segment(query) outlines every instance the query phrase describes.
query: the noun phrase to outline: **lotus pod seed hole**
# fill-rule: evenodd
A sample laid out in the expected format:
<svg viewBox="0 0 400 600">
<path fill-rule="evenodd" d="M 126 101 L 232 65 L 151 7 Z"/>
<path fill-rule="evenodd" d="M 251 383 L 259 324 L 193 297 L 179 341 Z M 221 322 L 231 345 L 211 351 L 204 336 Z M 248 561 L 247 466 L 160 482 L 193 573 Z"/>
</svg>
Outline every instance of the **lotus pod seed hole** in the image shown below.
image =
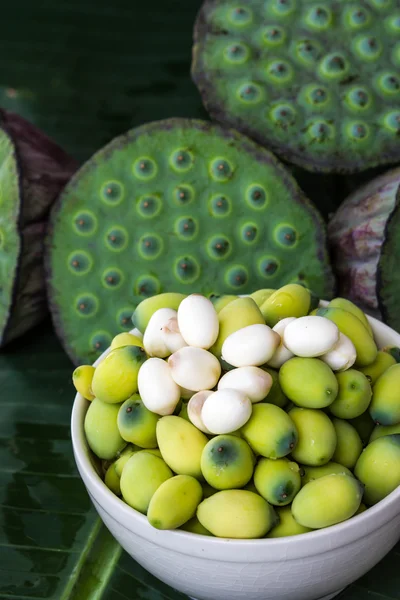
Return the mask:
<svg viewBox="0 0 400 600">
<path fill-rule="evenodd" d="M 272 108 L 272 109 L 267 116 L 278 128 L 284 130 L 288 127 L 295 124 L 296 118 L 296 113 L 292 106 L 288 104 L 279 104 Z"/>
<path fill-rule="evenodd" d="M 255 241 L 256 241 L 258 232 L 257 225 L 254 223 L 247 223 L 241 227 L 241 239 L 246 243 L 251 243 Z"/>
<path fill-rule="evenodd" d="M 128 244 L 128 238 L 129 238 L 127 230 L 122 227 L 118 226 L 113 226 L 106 234 L 105 240 L 107 248 L 116 252 L 120 252 L 126 248 Z"/>
<path fill-rule="evenodd" d="M 89 211 L 80 211 L 74 215 L 73 222 L 73 227 L 76 233 L 82 236 L 89 236 L 93 234 L 97 229 L 97 218 L 93 212 Z"/>
<path fill-rule="evenodd" d="M 227 237 L 221 235 L 215 236 L 210 239 L 207 244 L 207 252 L 210 257 L 215 260 L 226 259 L 231 253 L 232 249 L 232 245 Z"/>
<path fill-rule="evenodd" d="M 182 283 L 192 283 L 197 280 L 200 275 L 201 270 L 199 264 L 196 259 L 192 256 L 183 256 L 176 261 L 174 269 L 174 273 L 176 278 Z"/>
<path fill-rule="evenodd" d="M 78 296 L 75 301 L 75 308 L 78 315 L 82 317 L 93 317 L 97 313 L 99 306 L 99 302 L 97 298 L 94 294 L 89 293 Z"/>
<path fill-rule="evenodd" d="M 259 260 L 258 265 L 258 271 L 261 276 L 267 279 L 274 277 L 277 273 L 280 265 L 278 260 L 273 257 L 267 256 L 268 257 L 263 257 Z"/>
<path fill-rule="evenodd" d="M 293 70 L 290 64 L 286 61 L 282 61 L 274 60 L 267 65 L 266 73 L 268 78 L 277 83 L 286 83 L 290 81 L 293 77 Z"/>
<path fill-rule="evenodd" d="M 124 275 L 122 271 L 118 268 L 114 267 L 115 268 L 109 268 L 104 271 L 102 277 L 102 283 L 105 288 L 110 289 L 118 289 L 122 284 L 124 280 Z"/>
<path fill-rule="evenodd" d="M 290 15 L 295 9 L 296 4 L 295 0 L 274 0 L 271 4 L 271 10 L 277 15 L 281 17 L 285 17 Z"/>
<path fill-rule="evenodd" d="M 153 218 L 159 215 L 161 211 L 162 207 L 162 203 L 161 199 L 157 196 L 153 195 L 145 195 L 140 198 L 137 202 L 136 207 L 137 211 L 141 217 L 146 218 Z"/>
<path fill-rule="evenodd" d="M 163 250 L 164 243 L 162 239 L 159 235 L 150 233 L 142 236 L 139 241 L 138 248 L 139 255 L 143 258 L 149 260 L 154 260 L 159 257 Z"/>
<path fill-rule="evenodd" d="M 161 288 L 161 284 L 159 280 L 154 276 L 146 274 L 138 277 L 134 285 L 134 294 L 140 296 L 147 297 L 155 295 L 160 293 Z"/>
<path fill-rule="evenodd" d="M 392 111 L 388 113 L 387 113 L 384 118 L 384 124 L 387 129 L 391 132 L 398 134 L 400 133 L 400 111 Z"/>
<path fill-rule="evenodd" d="M 220 182 L 225 182 L 231 179 L 233 175 L 233 168 L 229 161 L 223 158 L 216 158 L 211 162 L 209 170 L 211 178 L 215 181 Z"/>
<path fill-rule="evenodd" d="M 170 165 L 174 171 L 183 173 L 189 171 L 193 167 L 194 163 L 194 159 L 193 155 L 189 150 L 185 149 L 177 149 L 171 154 L 170 159 Z"/>
<path fill-rule="evenodd" d="M 377 39 L 367 36 L 361 36 L 355 39 L 354 47 L 355 51 L 360 58 L 368 61 L 377 59 L 381 53 L 381 46 Z"/>
<path fill-rule="evenodd" d="M 186 184 L 183 184 L 175 188 L 174 193 L 174 198 L 175 204 L 179 206 L 186 205 L 190 203 L 194 200 L 195 194 L 193 187 Z"/>
<path fill-rule="evenodd" d="M 110 333 L 106 331 L 96 331 L 91 337 L 89 341 L 90 349 L 95 350 L 98 355 L 105 351 L 111 344 L 112 340 L 112 337 Z"/>
<path fill-rule="evenodd" d="M 224 195 L 215 195 L 210 198 L 209 205 L 209 209 L 212 216 L 217 217 L 224 217 L 228 216 L 231 212 L 232 208 L 232 204 L 231 199 Z"/>
<path fill-rule="evenodd" d="M 149 157 L 141 157 L 136 160 L 133 165 L 133 173 L 138 179 L 147 181 L 153 179 L 156 175 L 158 170 L 157 165 L 154 160 Z"/>
<path fill-rule="evenodd" d="M 132 328 L 132 321 L 133 307 L 124 307 L 117 312 L 116 321 L 118 328 L 123 330 L 128 331 Z"/>
<path fill-rule="evenodd" d="M 256 184 L 252 184 L 247 188 L 246 193 L 246 201 L 248 205 L 252 208 L 256 210 L 260 210 L 265 209 L 268 204 L 268 196 L 266 191 L 264 187 L 260 185 Z"/>
<path fill-rule="evenodd" d="M 232 288 L 237 289 L 243 287 L 248 281 L 249 277 L 247 269 L 242 265 L 235 265 L 231 267 L 226 271 L 225 282 Z"/>
<path fill-rule="evenodd" d="M 175 232 L 178 238 L 182 240 L 191 240 L 195 238 L 198 232 L 198 224 L 196 220 L 189 216 L 185 216 L 187 217 L 182 217 L 178 219 L 175 223 Z"/>
<path fill-rule="evenodd" d="M 243 6 L 238 6 L 231 10 L 229 14 L 229 20 L 232 24 L 236 26 L 241 27 L 249 25 L 252 21 L 252 12 L 247 8 L 241 7 Z"/>
<path fill-rule="evenodd" d="M 285 31 L 281 27 L 277 26 L 269 26 L 263 31 L 262 38 L 265 43 L 270 46 L 277 46 L 283 43 L 286 38 Z"/>
<path fill-rule="evenodd" d="M 283 224 L 276 227 L 273 234 L 274 238 L 278 245 L 285 248 L 293 248 L 297 246 L 298 240 L 298 235 L 295 229 L 291 225 L 287 224 Z"/>
<path fill-rule="evenodd" d="M 104 203 L 115 206 L 120 204 L 124 198 L 124 187 L 121 182 L 115 181 L 108 181 L 102 185 L 100 192 L 100 196 Z"/>
<path fill-rule="evenodd" d="M 261 101 L 263 97 L 263 92 L 261 87 L 255 84 L 251 83 L 247 83 L 240 86 L 238 90 L 238 94 L 237 95 L 241 102 L 249 104 L 253 104 L 257 103 Z"/>
<path fill-rule="evenodd" d="M 70 272 L 78 276 L 85 275 L 91 271 L 93 264 L 93 260 L 91 256 L 88 252 L 84 251 L 78 251 L 70 254 L 67 260 L 67 264 Z"/>
<path fill-rule="evenodd" d="M 250 50 L 245 44 L 241 43 L 237 43 L 235 44 L 227 46 L 224 51 L 224 57 L 227 62 L 233 64 L 243 64 L 249 60 L 250 56 Z"/>
<path fill-rule="evenodd" d="M 317 30 L 325 30 L 331 25 L 332 21 L 332 16 L 331 12 L 321 5 L 311 7 L 306 16 L 305 20 L 307 25 L 311 28 Z"/>
</svg>

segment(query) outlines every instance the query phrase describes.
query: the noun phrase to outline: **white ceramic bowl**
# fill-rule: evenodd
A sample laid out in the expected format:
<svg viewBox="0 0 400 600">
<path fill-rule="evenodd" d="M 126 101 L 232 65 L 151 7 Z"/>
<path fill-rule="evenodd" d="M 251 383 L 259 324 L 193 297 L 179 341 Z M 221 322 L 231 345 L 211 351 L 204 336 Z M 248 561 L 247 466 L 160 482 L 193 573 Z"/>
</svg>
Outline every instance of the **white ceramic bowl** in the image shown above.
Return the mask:
<svg viewBox="0 0 400 600">
<path fill-rule="evenodd" d="M 385 556 L 400 538 L 400 487 L 378 504 L 350 520 L 326 529 L 288 538 L 249 540 L 230 540 L 197 535 L 181 531 L 160 531 L 152 528 L 144 516 L 127 505 L 108 489 L 98 475 L 84 435 L 84 419 L 89 403 L 78 394 L 73 405 L 71 428 L 74 452 L 78 469 L 94 505 L 105 525 L 126 551 L 142 566 L 165 583 L 190 596 L 200 600 L 328 600 L 368 571 Z M 400 335 L 374 319 L 369 318 L 379 347 L 392 344 L 400 347 Z"/>
</svg>

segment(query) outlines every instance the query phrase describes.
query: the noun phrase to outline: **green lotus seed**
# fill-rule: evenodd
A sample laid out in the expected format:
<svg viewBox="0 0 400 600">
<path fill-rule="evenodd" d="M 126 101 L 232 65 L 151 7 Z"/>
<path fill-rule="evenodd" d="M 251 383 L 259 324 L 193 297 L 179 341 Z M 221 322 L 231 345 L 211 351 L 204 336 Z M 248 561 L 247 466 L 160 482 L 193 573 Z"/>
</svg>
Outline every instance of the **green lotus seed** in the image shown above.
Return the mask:
<svg viewBox="0 0 400 600">
<path fill-rule="evenodd" d="M 346 102 L 349 108 L 356 110 L 363 110 L 368 109 L 371 103 L 371 99 L 367 89 L 359 87 L 354 87 L 348 91 L 346 95 Z"/>
<path fill-rule="evenodd" d="M 178 259 L 175 264 L 174 271 L 176 278 L 183 283 L 192 283 L 197 280 L 200 275 L 201 270 L 199 264 L 196 259 L 192 256 L 185 256 Z"/>
<path fill-rule="evenodd" d="M 263 92 L 262 88 L 258 85 L 253 83 L 245 83 L 240 86 L 237 93 L 238 97 L 243 103 L 254 104 L 261 102 L 263 98 Z"/>
<path fill-rule="evenodd" d="M 267 65 L 266 70 L 266 74 L 267 78 L 276 83 L 282 84 L 290 81 L 293 77 L 293 69 L 290 64 L 286 61 L 278 60 L 273 60 Z"/>
<path fill-rule="evenodd" d="M 226 182 L 232 177 L 233 173 L 233 167 L 228 160 L 221 158 L 216 158 L 211 162 L 209 170 L 210 175 L 212 179 L 218 182 Z"/>
<path fill-rule="evenodd" d="M 306 87 L 304 91 L 305 97 L 308 103 L 317 108 L 326 106 L 330 99 L 329 93 L 327 89 L 321 86 L 312 84 Z"/>
<path fill-rule="evenodd" d="M 400 131 L 400 112 L 399 110 L 395 110 L 388 113 L 384 116 L 384 124 L 386 128 L 387 129 L 392 132 L 398 134 Z"/>
<path fill-rule="evenodd" d="M 134 290 L 135 295 L 146 297 L 153 296 L 160 293 L 161 288 L 161 284 L 158 278 L 154 276 L 146 274 L 138 277 L 135 283 Z"/>
<path fill-rule="evenodd" d="M 174 200 L 176 205 L 187 205 L 193 201 L 195 197 L 195 193 L 193 187 L 186 184 L 184 186 L 183 184 L 179 186 L 174 190 Z"/>
<path fill-rule="evenodd" d="M 252 13 L 250 9 L 240 6 L 238 6 L 231 10 L 228 17 L 231 23 L 236 26 L 241 27 L 249 25 L 252 21 Z"/>
<path fill-rule="evenodd" d="M 185 149 L 178 149 L 171 154 L 170 160 L 170 164 L 173 169 L 177 172 L 187 172 L 193 167 L 194 163 L 194 158 L 192 153 Z"/>
<path fill-rule="evenodd" d="M 258 231 L 257 227 L 255 223 L 247 223 L 242 227 L 241 232 L 241 240 L 247 243 L 251 243 L 254 242 L 257 238 Z"/>
<path fill-rule="evenodd" d="M 296 4 L 295 0 L 272 0 L 273 1 L 268 4 L 275 15 L 282 17 L 286 17 L 295 12 Z"/>
<path fill-rule="evenodd" d="M 120 287 L 123 282 L 124 278 L 124 274 L 120 269 L 116 268 L 109 268 L 104 271 L 102 275 L 102 282 L 104 287 L 108 289 L 116 289 Z"/>
<path fill-rule="evenodd" d="M 356 429 L 347 421 L 340 419 L 333 419 L 332 422 L 336 431 L 337 441 L 335 452 L 332 458 L 336 462 L 350 469 L 353 469 L 363 449 L 363 445 L 360 437 Z"/>
<path fill-rule="evenodd" d="M 211 238 L 207 243 L 207 251 L 209 256 L 214 259 L 218 260 L 222 259 L 226 259 L 231 253 L 232 249 L 232 245 L 228 238 L 224 236 L 220 235 Z"/>
<path fill-rule="evenodd" d="M 210 200 L 210 211 L 213 217 L 223 217 L 228 216 L 231 212 L 232 206 L 231 201 L 228 197 L 219 195 L 214 195 Z"/>
<path fill-rule="evenodd" d="M 248 273 L 247 269 L 243 266 L 239 265 L 234 265 L 227 270 L 225 274 L 225 282 L 232 288 L 241 288 L 247 283 L 248 279 Z"/>
<path fill-rule="evenodd" d="M 323 4 L 319 4 L 310 8 L 307 13 L 305 17 L 305 21 L 308 26 L 313 29 L 318 30 L 324 30 L 328 29 L 332 22 L 332 14 Z"/>
<path fill-rule="evenodd" d="M 292 248 L 296 246 L 298 241 L 297 234 L 296 230 L 290 225 L 283 224 L 276 227 L 273 233 L 274 238 L 277 244 L 285 248 Z"/>
<path fill-rule="evenodd" d="M 308 129 L 308 136 L 314 141 L 320 143 L 326 142 L 334 137 L 334 130 L 332 126 L 325 121 L 320 119 L 320 120 L 313 122 Z"/>
<path fill-rule="evenodd" d="M 352 122 L 347 125 L 346 130 L 349 137 L 354 140 L 361 141 L 367 139 L 369 136 L 369 130 L 368 126 L 364 123 L 360 122 Z"/>
<path fill-rule="evenodd" d="M 297 58 L 307 66 L 311 66 L 315 64 L 320 58 L 322 53 L 322 49 L 320 45 L 313 41 L 307 39 L 305 40 L 298 41 L 295 47 L 295 53 Z"/>
<path fill-rule="evenodd" d="M 302 464 L 312 466 L 321 466 L 326 464 L 333 458 L 337 443 L 337 435 L 334 426 L 329 418 L 324 412 L 320 410 L 300 408 L 294 407 L 287 413 L 295 424 L 298 435 L 298 443 L 292 452 L 292 456 L 294 460 Z"/>
<path fill-rule="evenodd" d="M 358 460 L 354 470 L 356 477 L 365 485 L 364 502 L 369 505 L 373 505 L 380 501 L 400 485 L 400 434 L 393 434 L 376 439 L 365 448 Z"/>
<path fill-rule="evenodd" d="M 246 200 L 249 206 L 257 210 L 262 210 L 267 206 L 268 202 L 268 196 L 267 192 L 263 186 L 256 184 L 251 184 L 246 191 Z"/>
<path fill-rule="evenodd" d="M 148 234 L 141 237 L 138 244 L 138 251 L 141 257 L 148 260 L 153 260 L 157 258 L 161 255 L 164 246 L 162 238 L 158 235 L 154 234 Z"/>
<path fill-rule="evenodd" d="M 258 269 L 260 274 L 265 278 L 270 278 L 276 275 L 280 265 L 279 261 L 273 257 L 267 256 L 269 257 L 263 257 L 259 260 L 258 265 Z"/>
<path fill-rule="evenodd" d="M 354 42 L 354 48 L 359 57 L 365 60 L 371 61 L 375 60 L 381 55 L 382 49 L 380 42 L 376 38 L 369 36 L 359 36 Z"/>
<path fill-rule="evenodd" d="M 198 232 L 198 226 L 197 222 L 193 217 L 188 216 L 186 217 L 182 217 L 178 219 L 175 223 L 175 232 L 178 238 L 184 240 L 191 240 L 195 238 Z"/>
<path fill-rule="evenodd" d="M 117 315 L 116 322 L 119 328 L 125 330 L 130 330 L 132 327 L 132 323 L 131 319 L 133 311 L 133 307 L 125 307 L 118 311 Z"/>
<path fill-rule="evenodd" d="M 286 39 L 286 34 L 285 30 L 281 27 L 276 25 L 272 25 L 265 28 L 262 33 L 262 38 L 265 44 L 269 46 L 277 46 L 283 43 Z"/>
<path fill-rule="evenodd" d="M 269 118 L 278 126 L 284 129 L 289 126 L 294 124 L 296 120 L 296 113 L 292 106 L 286 103 L 282 104 L 280 103 L 272 108 L 268 114 L 268 118 Z"/>
<path fill-rule="evenodd" d="M 224 57 L 226 61 L 232 64 L 243 64 L 248 61 L 250 56 L 250 52 L 249 48 L 245 45 L 241 43 L 235 43 L 226 47 L 224 51 Z"/>
<path fill-rule="evenodd" d="M 359 29 L 365 26 L 370 23 L 371 17 L 370 12 L 366 9 L 362 7 L 349 7 L 345 12 L 345 16 L 346 22 L 351 28 L 355 29 Z"/>
<path fill-rule="evenodd" d="M 392 73 L 385 73 L 379 76 L 378 83 L 378 89 L 383 92 L 392 95 L 400 93 L 400 78 L 396 74 Z"/>
<path fill-rule="evenodd" d="M 319 70 L 321 75 L 329 79 L 333 79 L 341 77 L 348 71 L 349 66 L 347 61 L 343 55 L 339 53 L 331 53 L 323 58 L 319 66 Z"/>
</svg>

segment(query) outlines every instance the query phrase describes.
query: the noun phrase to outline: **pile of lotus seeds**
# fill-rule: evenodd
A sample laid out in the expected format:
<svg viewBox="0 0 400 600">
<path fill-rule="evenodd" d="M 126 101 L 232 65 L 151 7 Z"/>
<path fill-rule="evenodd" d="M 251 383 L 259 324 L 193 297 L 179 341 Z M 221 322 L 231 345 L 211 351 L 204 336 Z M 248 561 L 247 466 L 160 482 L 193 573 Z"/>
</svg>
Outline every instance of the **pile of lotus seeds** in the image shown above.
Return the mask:
<svg viewBox="0 0 400 600">
<path fill-rule="evenodd" d="M 378 350 L 370 324 L 363 312 L 348 300 L 336 298 L 324 307 L 306 287 L 292 283 L 275 290 L 261 289 L 248 296 L 215 296 L 210 299 L 198 294 L 163 293 L 140 302 L 132 317 L 135 330 L 115 336 L 110 349 L 96 367 L 83 365 L 74 370 L 73 379 L 77 391 L 90 402 L 84 424 L 88 446 L 101 461 L 105 484 L 131 507 L 146 515 L 150 524 L 157 529 L 180 529 L 197 534 L 229 538 L 270 538 L 296 535 L 338 524 L 378 503 L 400 484 L 400 378 L 399 349 L 390 347 Z"/>
</svg>

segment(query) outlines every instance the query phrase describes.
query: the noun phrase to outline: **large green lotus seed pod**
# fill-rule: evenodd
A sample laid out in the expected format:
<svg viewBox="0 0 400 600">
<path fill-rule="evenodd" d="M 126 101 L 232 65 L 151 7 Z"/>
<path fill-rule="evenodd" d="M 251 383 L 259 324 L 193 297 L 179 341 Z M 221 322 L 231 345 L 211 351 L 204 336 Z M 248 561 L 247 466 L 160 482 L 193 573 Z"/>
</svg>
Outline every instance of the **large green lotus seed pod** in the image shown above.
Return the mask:
<svg viewBox="0 0 400 600">
<path fill-rule="evenodd" d="M 44 278 L 43 255 L 48 213 L 51 206 L 64 186 L 77 168 L 77 163 L 38 129 L 19 116 L 0 108 L 0 260 L 1 264 L 0 283 L 0 347 L 20 336 L 43 319 L 48 314 Z"/>
<path fill-rule="evenodd" d="M 324 225 L 318 212 L 304 196 L 292 177 L 272 154 L 236 132 L 224 130 L 217 125 L 197 120 L 170 119 L 145 125 L 113 141 L 84 165 L 64 190 L 52 212 L 47 257 L 49 295 L 54 323 L 66 350 L 76 363 L 91 363 L 110 343 L 116 332 L 132 329 L 131 313 L 142 299 L 156 294 L 170 292 L 189 294 L 195 292 L 207 296 L 222 294 L 236 296 L 271 287 L 275 288 L 300 279 L 322 297 L 332 297 L 333 281 L 325 245 Z"/>
<path fill-rule="evenodd" d="M 400 330 L 400 313 L 398 309 L 400 294 L 399 286 L 400 280 L 398 266 L 400 259 L 400 238 L 398 234 L 400 223 L 400 168 L 396 168 L 376 178 L 353 193 L 344 201 L 329 223 L 328 232 L 335 269 L 337 274 L 340 293 L 379 318 L 380 317 L 394 329 Z"/>
<path fill-rule="evenodd" d="M 310 171 L 329 172 L 355 172 L 381 164 L 393 163 L 400 159 L 398 137 L 400 130 L 400 5 L 394 0 L 360 0 L 353 2 L 330 0 L 315 2 L 308 0 L 271 0 L 267 2 L 256 0 L 206 0 L 198 16 L 194 32 L 192 77 L 200 92 L 204 104 L 213 119 L 234 127 L 271 149 L 286 160 Z"/>
</svg>

